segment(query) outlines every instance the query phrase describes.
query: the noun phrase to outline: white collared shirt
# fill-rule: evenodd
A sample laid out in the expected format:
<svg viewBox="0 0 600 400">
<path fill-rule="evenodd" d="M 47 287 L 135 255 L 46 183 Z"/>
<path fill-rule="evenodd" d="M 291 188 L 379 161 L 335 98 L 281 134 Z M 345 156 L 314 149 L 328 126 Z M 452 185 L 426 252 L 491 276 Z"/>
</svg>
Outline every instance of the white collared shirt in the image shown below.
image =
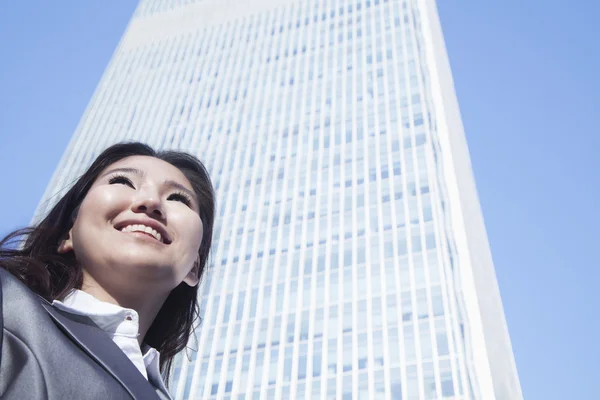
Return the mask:
<svg viewBox="0 0 600 400">
<path fill-rule="evenodd" d="M 62 301 L 54 300 L 52 305 L 64 311 L 74 314 L 88 317 L 101 329 L 106 332 L 116 345 L 121 349 L 143 376 L 166 395 L 170 396 L 160 373 L 160 354 L 156 349 L 144 344 L 144 355 L 138 341 L 139 331 L 139 317 L 136 311 L 98 300 L 93 296 L 80 290 L 74 289 Z"/>
</svg>

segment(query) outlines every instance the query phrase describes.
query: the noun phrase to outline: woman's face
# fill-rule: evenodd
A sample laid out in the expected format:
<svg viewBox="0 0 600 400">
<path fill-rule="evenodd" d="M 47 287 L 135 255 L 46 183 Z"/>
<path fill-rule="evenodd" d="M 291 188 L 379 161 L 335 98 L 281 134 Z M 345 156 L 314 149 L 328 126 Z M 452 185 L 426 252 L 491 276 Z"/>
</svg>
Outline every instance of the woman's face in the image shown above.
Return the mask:
<svg viewBox="0 0 600 400">
<path fill-rule="evenodd" d="M 166 291 L 170 291 L 183 281 L 192 286 L 198 283 L 196 263 L 203 234 L 203 223 L 199 215 L 199 204 L 190 182 L 178 168 L 164 161 L 148 156 L 131 156 L 114 163 L 105 169 L 94 182 L 81 205 L 67 239 L 58 247 L 61 253 L 72 251 L 85 272 L 101 285 L 118 286 L 139 285 L 147 282 Z"/>
</svg>

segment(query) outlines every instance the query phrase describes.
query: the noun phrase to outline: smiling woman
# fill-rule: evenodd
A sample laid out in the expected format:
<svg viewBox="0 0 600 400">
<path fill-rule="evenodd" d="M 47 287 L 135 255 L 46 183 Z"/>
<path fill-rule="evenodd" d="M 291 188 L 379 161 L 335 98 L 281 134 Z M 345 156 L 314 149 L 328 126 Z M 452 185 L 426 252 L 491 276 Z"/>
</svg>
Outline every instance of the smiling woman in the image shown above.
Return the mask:
<svg viewBox="0 0 600 400">
<path fill-rule="evenodd" d="M 38 225 L 11 233 L 0 242 L 0 346 L 0 396 L 4 399 L 62 399 L 67 398 L 90 399 L 171 398 L 165 386 L 173 358 L 187 343 L 198 315 L 197 286 L 204 273 L 211 244 L 215 210 L 214 192 L 207 170 L 194 156 L 174 151 L 157 152 L 140 142 L 113 145 L 103 152 Z"/>
</svg>

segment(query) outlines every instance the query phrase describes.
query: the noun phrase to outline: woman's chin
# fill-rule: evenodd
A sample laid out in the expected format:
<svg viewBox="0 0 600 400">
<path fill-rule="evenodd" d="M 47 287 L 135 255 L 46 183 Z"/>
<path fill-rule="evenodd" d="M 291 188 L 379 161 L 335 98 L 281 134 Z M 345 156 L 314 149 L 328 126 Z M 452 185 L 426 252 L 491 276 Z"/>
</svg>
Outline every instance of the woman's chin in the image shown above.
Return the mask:
<svg viewBox="0 0 600 400">
<path fill-rule="evenodd" d="M 155 277 L 159 279 L 165 279 L 173 275 L 174 269 L 173 265 L 158 255 L 152 252 L 144 251 L 137 249 L 128 249 L 126 252 L 125 249 L 121 249 L 113 254 L 111 258 L 110 264 L 116 266 L 120 271 L 129 276 L 149 277 Z"/>
</svg>

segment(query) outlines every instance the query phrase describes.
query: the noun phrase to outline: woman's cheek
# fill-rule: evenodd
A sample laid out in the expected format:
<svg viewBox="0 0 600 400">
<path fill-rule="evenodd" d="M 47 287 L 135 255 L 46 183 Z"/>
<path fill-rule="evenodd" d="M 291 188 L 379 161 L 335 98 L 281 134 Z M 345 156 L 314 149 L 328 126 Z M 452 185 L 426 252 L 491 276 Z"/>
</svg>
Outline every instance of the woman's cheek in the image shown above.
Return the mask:
<svg viewBox="0 0 600 400">
<path fill-rule="evenodd" d="M 194 239 L 193 243 L 193 247 L 197 250 L 198 250 L 202 242 L 203 232 L 203 227 L 201 223 L 197 224 L 194 225 L 196 225 L 194 230 L 192 234 L 191 235 Z"/>
</svg>

